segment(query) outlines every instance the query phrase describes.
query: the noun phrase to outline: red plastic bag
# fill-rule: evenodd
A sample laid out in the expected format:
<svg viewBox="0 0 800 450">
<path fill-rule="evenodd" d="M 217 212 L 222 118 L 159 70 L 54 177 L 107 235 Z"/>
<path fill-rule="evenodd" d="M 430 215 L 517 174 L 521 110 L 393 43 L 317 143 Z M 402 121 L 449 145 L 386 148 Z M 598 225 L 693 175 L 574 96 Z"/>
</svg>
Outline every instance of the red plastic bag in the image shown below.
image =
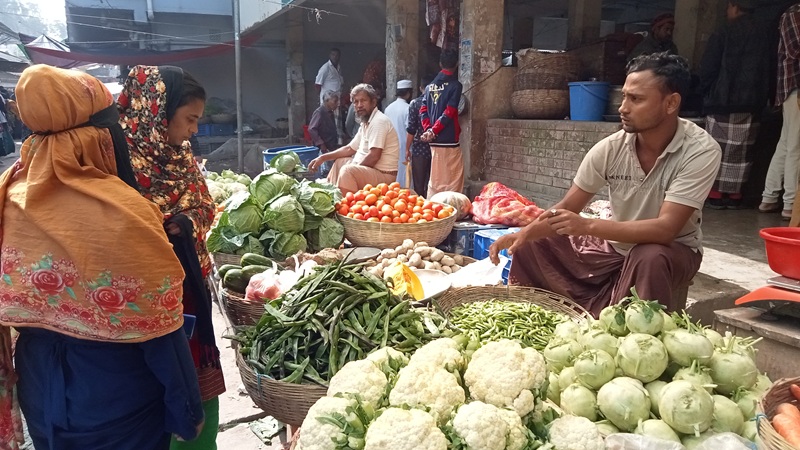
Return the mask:
<svg viewBox="0 0 800 450">
<path fill-rule="evenodd" d="M 475 199 L 472 206 L 473 219 L 476 223 L 485 224 L 501 224 L 513 227 L 523 227 L 537 219 L 544 212 L 534 202 L 524 197 L 517 192 L 498 182 L 491 182 L 486 185 Z"/>
</svg>

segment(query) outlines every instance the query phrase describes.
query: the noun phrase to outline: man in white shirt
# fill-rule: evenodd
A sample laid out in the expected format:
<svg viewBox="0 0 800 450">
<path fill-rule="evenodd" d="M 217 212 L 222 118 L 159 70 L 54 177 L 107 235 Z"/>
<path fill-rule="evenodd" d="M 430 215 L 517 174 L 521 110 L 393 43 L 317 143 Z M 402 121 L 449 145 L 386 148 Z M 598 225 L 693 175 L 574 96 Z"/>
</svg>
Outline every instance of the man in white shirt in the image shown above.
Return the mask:
<svg viewBox="0 0 800 450">
<path fill-rule="evenodd" d="M 358 132 L 351 142 L 335 151 L 323 154 L 310 162 L 308 166 L 309 171 L 314 172 L 326 161 L 334 161 L 327 179 L 344 193 L 355 192 L 369 184 L 392 183 L 396 180 L 400 148 L 398 136 L 389 118 L 377 109 L 378 95 L 373 86 L 366 84 L 358 84 L 351 90 L 351 97 L 360 125 Z"/>
<path fill-rule="evenodd" d="M 315 86 L 320 98 L 320 105 L 324 104 L 323 93 L 330 91 L 340 94 L 343 83 L 343 77 L 341 76 L 340 59 L 340 50 L 337 48 L 331 48 L 329 55 L 329 60 L 321 66 L 315 80 Z"/>
<path fill-rule="evenodd" d="M 405 130 L 409 113 L 408 106 L 413 94 L 413 88 L 412 81 L 408 80 L 401 80 L 397 82 L 396 100 L 389 105 L 385 110 L 385 114 L 392 122 L 394 128 L 398 135 L 401 150 L 406 148 L 406 138 L 407 134 Z M 401 187 L 407 188 L 406 181 L 406 172 L 407 164 L 405 152 L 401 152 L 398 163 L 398 173 L 396 181 L 400 183 Z"/>
</svg>

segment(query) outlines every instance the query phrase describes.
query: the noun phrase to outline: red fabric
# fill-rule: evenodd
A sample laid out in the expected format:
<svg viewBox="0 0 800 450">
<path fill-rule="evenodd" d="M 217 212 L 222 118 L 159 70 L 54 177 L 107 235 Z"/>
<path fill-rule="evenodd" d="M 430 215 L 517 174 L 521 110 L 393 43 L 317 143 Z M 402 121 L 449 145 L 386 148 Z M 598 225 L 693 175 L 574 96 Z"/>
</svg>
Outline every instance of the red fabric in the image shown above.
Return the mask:
<svg viewBox="0 0 800 450">
<path fill-rule="evenodd" d="M 479 195 L 473 200 L 473 214 L 475 222 L 483 224 L 502 224 L 513 227 L 520 227 L 528 225 L 540 216 L 543 211 L 532 201 L 524 197 L 517 192 L 498 182 L 491 182 L 484 187 Z"/>
<path fill-rule="evenodd" d="M 428 130 L 431 126 L 429 117 L 427 115 L 428 110 L 427 106 L 423 103 L 419 110 L 421 117 L 421 121 L 423 128 L 424 131 Z"/>
<path fill-rule="evenodd" d="M 458 109 L 448 105 L 443 114 L 453 120 L 456 125 L 457 129 L 456 134 L 458 140 L 459 133 L 460 135 L 460 130 L 458 126 L 457 116 L 458 116 Z M 444 128 L 446 126 L 438 119 L 434 125 L 433 124 L 433 129 L 434 133 L 438 135 Z"/>
</svg>

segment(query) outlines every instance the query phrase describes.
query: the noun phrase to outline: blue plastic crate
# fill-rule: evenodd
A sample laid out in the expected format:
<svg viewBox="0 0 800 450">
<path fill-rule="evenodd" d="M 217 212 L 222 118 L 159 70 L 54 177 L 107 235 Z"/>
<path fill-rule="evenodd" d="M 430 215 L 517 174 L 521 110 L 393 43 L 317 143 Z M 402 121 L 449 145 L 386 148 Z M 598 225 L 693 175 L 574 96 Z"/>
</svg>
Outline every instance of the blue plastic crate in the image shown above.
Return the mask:
<svg viewBox="0 0 800 450">
<path fill-rule="evenodd" d="M 235 134 L 236 127 L 235 124 L 219 124 L 210 123 L 198 125 L 198 131 L 195 136 L 227 136 Z"/>
<path fill-rule="evenodd" d="M 474 238 L 474 246 L 473 257 L 479 260 L 487 258 L 489 255 L 489 247 L 501 236 L 519 231 L 521 228 L 507 228 L 505 229 L 499 229 L 481 230 L 476 232 Z M 510 258 L 506 266 L 503 270 L 503 283 L 507 285 L 511 262 L 511 259 L 506 250 L 502 250 L 500 254 Z"/>
<path fill-rule="evenodd" d="M 451 232 L 442 244 L 439 245 L 438 248 L 449 253 L 471 256 L 473 255 L 474 238 L 476 231 L 495 229 L 505 229 L 509 227 L 502 225 L 496 225 L 492 224 L 488 225 L 478 224 L 470 220 L 460 221 L 455 223 Z"/>
<path fill-rule="evenodd" d="M 290 146 L 272 148 L 262 151 L 264 163 L 264 169 L 268 168 L 270 162 L 274 157 L 283 152 L 292 151 L 296 153 L 300 159 L 302 164 L 306 166 L 315 158 L 319 156 L 320 152 L 319 148 L 315 146 L 297 145 Z"/>
</svg>

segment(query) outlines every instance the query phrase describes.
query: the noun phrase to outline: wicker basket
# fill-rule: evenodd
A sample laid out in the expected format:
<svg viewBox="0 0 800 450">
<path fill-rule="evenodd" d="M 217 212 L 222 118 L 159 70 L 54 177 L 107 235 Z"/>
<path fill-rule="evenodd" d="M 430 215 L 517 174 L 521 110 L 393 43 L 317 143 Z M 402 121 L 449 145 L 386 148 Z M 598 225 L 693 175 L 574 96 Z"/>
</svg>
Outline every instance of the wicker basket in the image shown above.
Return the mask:
<svg viewBox="0 0 800 450">
<path fill-rule="evenodd" d="M 301 425 L 310 407 L 320 398 L 326 396 L 327 388 L 316 385 L 285 383 L 257 373 L 248 365 L 241 354 L 237 352 L 236 360 L 243 383 L 250 397 L 257 406 L 276 419 L 286 424 L 297 426 Z"/>
<path fill-rule="evenodd" d="M 226 264 L 239 265 L 241 260 L 241 256 L 240 255 L 221 253 L 212 253 L 211 256 L 213 265 L 218 268 Z"/>
<path fill-rule="evenodd" d="M 569 93 L 567 90 L 545 89 L 534 89 L 532 90 L 523 90 L 511 92 L 511 106 L 515 117 L 522 119 L 562 119 L 569 114 L 570 108 Z"/>
<path fill-rule="evenodd" d="M 789 386 L 792 384 L 800 384 L 800 377 L 784 378 L 776 381 L 760 400 L 757 407 L 758 429 L 758 434 L 764 444 L 758 448 L 766 450 L 797 450 L 797 448 L 786 441 L 775 429 L 771 423 L 772 418 L 775 414 L 775 409 L 782 403 L 789 403 L 797 406 L 800 402 L 790 393 Z"/>
<path fill-rule="evenodd" d="M 222 304 L 232 325 L 237 326 L 254 325 L 258 322 L 265 312 L 263 301 L 254 301 L 248 300 L 239 294 L 222 287 L 219 290 Z"/>
<path fill-rule="evenodd" d="M 459 305 L 476 302 L 483 302 L 495 299 L 506 301 L 525 303 L 532 303 L 550 311 L 561 313 L 578 322 L 591 318 L 591 314 L 578 304 L 566 297 L 546 290 L 519 286 L 480 286 L 451 289 L 438 299 L 433 301 L 446 317 L 450 310 Z"/>
<path fill-rule="evenodd" d="M 354 247 L 394 248 L 402 244 L 404 239 L 411 239 L 415 242 L 426 242 L 431 246 L 437 246 L 447 238 L 451 231 L 457 215 L 453 214 L 447 218 L 424 223 L 404 224 L 369 222 L 350 218 L 337 213 L 337 217 L 344 227 L 346 237 Z"/>
</svg>

